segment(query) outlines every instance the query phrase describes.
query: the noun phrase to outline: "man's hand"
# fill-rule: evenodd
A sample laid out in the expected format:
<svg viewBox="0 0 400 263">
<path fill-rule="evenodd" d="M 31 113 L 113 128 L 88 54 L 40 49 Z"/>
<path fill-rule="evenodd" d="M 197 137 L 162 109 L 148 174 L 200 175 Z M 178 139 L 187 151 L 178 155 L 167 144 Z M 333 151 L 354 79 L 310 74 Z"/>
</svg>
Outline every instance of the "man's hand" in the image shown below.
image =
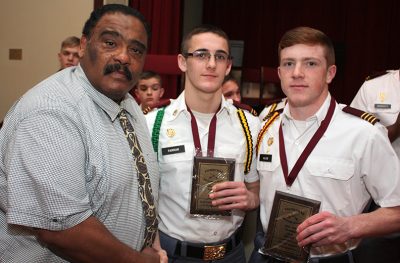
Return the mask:
<svg viewBox="0 0 400 263">
<path fill-rule="evenodd" d="M 245 184 L 244 182 L 235 182 L 229 181 L 225 182 L 219 183 L 213 186 L 212 193 L 208 196 L 213 199 L 212 204 L 214 206 L 218 206 L 219 209 L 224 210 L 230 210 L 234 209 L 249 210 L 256 208 L 259 204 L 259 181 L 252 183 Z"/>
<path fill-rule="evenodd" d="M 296 238 L 300 247 L 311 245 L 315 247 L 334 244 L 340 244 L 352 238 L 351 231 L 352 233 L 351 221 L 352 221 L 351 217 L 338 217 L 328 212 L 321 212 L 306 219 L 302 224 L 300 224 L 297 229 L 297 236 Z"/>
<path fill-rule="evenodd" d="M 159 232 L 157 232 L 155 240 L 154 239 L 153 245 L 152 247 L 156 250 L 158 254 L 160 259 L 159 262 L 162 263 L 168 263 L 168 257 L 166 251 L 161 248 L 159 237 Z"/>
<path fill-rule="evenodd" d="M 163 261 L 161 260 L 162 254 L 161 256 L 160 251 L 164 251 L 162 250 L 158 251 L 155 249 L 151 247 L 146 247 L 141 251 L 144 258 L 145 262 L 164 263 L 168 262 L 168 258 L 167 261 Z"/>
</svg>

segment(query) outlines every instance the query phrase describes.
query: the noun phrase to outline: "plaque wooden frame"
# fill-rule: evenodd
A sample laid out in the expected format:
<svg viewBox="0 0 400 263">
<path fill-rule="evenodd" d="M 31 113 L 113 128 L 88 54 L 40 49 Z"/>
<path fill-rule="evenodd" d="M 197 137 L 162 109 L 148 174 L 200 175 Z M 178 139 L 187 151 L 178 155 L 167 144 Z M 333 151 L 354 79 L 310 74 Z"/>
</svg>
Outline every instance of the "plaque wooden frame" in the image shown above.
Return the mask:
<svg viewBox="0 0 400 263">
<path fill-rule="evenodd" d="M 231 158 L 203 157 L 195 156 L 194 161 L 191 198 L 190 213 L 200 215 L 215 215 L 230 216 L 232 211 L 223 211 L 211 205 L 211 199 L 207 196 L 210 194 L 212 186 L 218 183 L 226 181 L 233 181 L 235 169 L 235 159 Z"/>
<path fill-rule="evenodd" d="M 319 201 L 299 196 L 279 191 L 276 191 L 272 208 L 266 236 L 266 241 L 262 250 L 263 253 L 285 261 L 291 261 L 304 262 L 307 260 L 308 254 L 306 250 L 297 245 L 296 237 L 297 233 L 296 230 L 299 224 L 309 217 L 319 212 L 321 202 Z"/>
</svg>

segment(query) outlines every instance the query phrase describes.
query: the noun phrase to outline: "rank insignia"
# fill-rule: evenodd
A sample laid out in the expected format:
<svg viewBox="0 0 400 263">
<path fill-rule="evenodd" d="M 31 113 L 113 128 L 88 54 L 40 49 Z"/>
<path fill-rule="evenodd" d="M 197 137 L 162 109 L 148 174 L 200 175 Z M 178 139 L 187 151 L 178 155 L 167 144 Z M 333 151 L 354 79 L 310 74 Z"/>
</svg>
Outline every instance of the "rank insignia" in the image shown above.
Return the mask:
<svg viewBox="0 0 400 263">
<path fill-rule="evenodd" d="M 272 145 L 274 141 L 273 137 L 269 137 L 271 138 L 268 138 L 267 143 L 268 146 L 271 146 Z"/>
<path fill-rule="evenodd" d="M 174 137 L 176 135 L 176 131 L 174 129 L 170 128 L 168 128 L 167 131 L 167 136 L 170 137 Z"/>
<path fill-rule="evenodd" d="M 385 100 L 386 94 L 383 92 L 379 92 L 379 98 L 380 102 L 384 102 Z"/>
</svg>

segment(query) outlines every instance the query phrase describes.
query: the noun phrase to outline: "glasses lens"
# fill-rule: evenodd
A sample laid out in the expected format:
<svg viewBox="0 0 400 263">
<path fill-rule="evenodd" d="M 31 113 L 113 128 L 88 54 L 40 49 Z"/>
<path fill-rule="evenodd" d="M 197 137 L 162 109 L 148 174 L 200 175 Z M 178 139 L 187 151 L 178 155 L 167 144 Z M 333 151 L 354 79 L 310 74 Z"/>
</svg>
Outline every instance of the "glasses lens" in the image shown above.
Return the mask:
<svg viewBox="0 0 400 263">
<path fill-rule="evenodd" d="M 211 56 L 210 52 L 206 51 L 197 51 L 193 52 L 193 57 L 199 60 L 208 60 Z"/>
<path fill-rule="evenodd" d="M 194 57 L 196 59 L 200 61 L 209 61 L 212 55 L 209 51 L 197 50 L 199 51 L 195 51 L 192 53 L 188 53 L 188 55 L 190 55 Z M 214 55 L 215 61 L 220 62 L 226 62 L 228 59 L 229 61 L 229 55 L 225 53 L 215 53 Z"/>
</svg>

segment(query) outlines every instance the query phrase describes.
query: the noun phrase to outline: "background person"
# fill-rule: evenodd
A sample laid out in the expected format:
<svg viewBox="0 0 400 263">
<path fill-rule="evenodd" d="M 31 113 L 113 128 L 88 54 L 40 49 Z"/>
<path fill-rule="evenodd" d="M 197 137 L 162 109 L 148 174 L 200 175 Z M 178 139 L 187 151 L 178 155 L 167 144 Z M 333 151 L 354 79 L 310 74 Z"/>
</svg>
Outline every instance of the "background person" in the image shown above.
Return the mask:
<svg viewBox="0 0 400 263">
<path fill-rule="evenodd" d="M 369 112 L 380 119 L 380 123 L 386 126 L 389 138 L 395 151 L 400 160 L 400 120 L 399 116 L 400 108 L 400 70 L 391 70 L 369 76 L 362 85 L 351 104 L 352 107 Z M 360 261 L 364 263 L 376 262 L 379 257 L 381 262 L 393 263 L 400 262 L 400 252 L 398 248 L 400 247 L 400 232 L 381 237 L 375 237 L 363 239 L 360 245 L 355 252 Z M 367 209 L 370 212 L 380 208 L 372 201 L 370 205 Z"/>
<path fill-rule="evenodd" d="M 230 73 L 224 78 L 224 80 L 222 84 L 222 92 L 225 98 L 227 99 L 231 99 L 235 101 L 240 103 L 241 101 L 241 96 L 239 84 L 235 77 Z"/>
<path fill-rule="evenodd" d="M 0 262 L 155 262 L 166 261 L 165 254 L 160 249 L 157 235 L 157 221 L 154 209 L 158 196 L 159 177 L 156 162 L 144 118 L 138 105 L 128 93 L 136 84 L 143 66 L 150 33 L 148 25 L 138 11 L 123 5 L 106 5 L 94 11 L 84 25 L 81 42 L 83 54 L 79 66 L 68 68 L 49 77 L 23 95 L 8 113 L 0 133 Z M 141 197 L 139 190 L 146 193 Z"/>
<path fill-rule="evenodd" d="M 162 86 L 162 81 L 160 75 L 152 71 L 144 71 L 140 76 L 138 83 L 135 89 L 135 94 L 140 102 L 140 107 L 145 114 L 154 109 L 154 106 L 158 104 L 164 93 L 164 89 Z"/>
<path fill-rule="evenodd" d="M 351 104 L 352 107 L 371 113 L 375 116 L 380 119 L 380 123 L 384 125 L 388 130 L 388 135 L 394 149 L 400 160 L 400 121 L 399 117 L 400 107 L 400 70 L 391 70 L 377 76 L 368 78 L 362 85 Z"/>
<path fill-rule="evenodd" d="M 80 40 L 78 37 L 72 36 L 71 37 L 67 37 L 63 42 L 62 40 L 60 52 L 58 53 L 58 57 L 60 64 L 60 70 L 64 69 L 65 68 L 78 65 L 79 61 Z"/>
</svg>

